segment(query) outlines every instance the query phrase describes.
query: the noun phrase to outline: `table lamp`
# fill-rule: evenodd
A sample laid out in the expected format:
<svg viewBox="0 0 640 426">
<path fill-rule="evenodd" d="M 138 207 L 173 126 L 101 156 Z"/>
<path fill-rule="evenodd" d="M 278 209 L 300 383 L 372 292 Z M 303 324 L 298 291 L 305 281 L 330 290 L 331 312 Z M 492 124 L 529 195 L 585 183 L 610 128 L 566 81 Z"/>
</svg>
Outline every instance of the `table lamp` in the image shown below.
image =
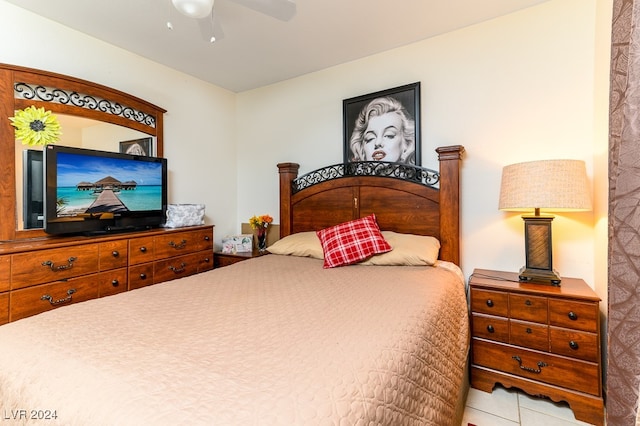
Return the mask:
<svg viewBox="0 0 640 426">
<path fill-rule="evenodd" d="M 523 215 L 525 230 L 525 243 L 526 265 L 519 270 L 519 280 L 560 286 L 561 281 L 559 274 L 553 269 L 551 227 L 553 215 L 540 215 L 540 209 L 557 212 L 562 211 L 591 211 L 591 200 L 587 178 L 585 162 L 577 160 L 543 160 L 515 164 L 503 167 L 499 204 L 499 210 L 516 211 L 534 210 L 534 215 Z"/>
</svg>

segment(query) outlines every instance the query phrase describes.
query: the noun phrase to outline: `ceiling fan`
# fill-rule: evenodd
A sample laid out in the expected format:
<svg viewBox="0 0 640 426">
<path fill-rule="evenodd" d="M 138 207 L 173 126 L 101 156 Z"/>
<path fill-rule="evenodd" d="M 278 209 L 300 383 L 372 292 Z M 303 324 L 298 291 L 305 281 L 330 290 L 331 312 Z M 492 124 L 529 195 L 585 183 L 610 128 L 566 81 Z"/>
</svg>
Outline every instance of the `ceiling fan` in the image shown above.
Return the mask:
<svg viewBox="0 0 640 426">
<path fill-rule="evenodd" d="M 204 39 L 212 43 L 223 38 L 224 34 L 222 28 L 216 15 L 213 10 L 214 0 L 171 0 L 174 7 L 182 14 L 186 16 L 197 20 Z M 291 0 L 228 0 L 282 21 L 289 21 L 296 13 L 296 4 Z M 167 22 L 168 28 L 172 29 L 172 22 Z"/>
</svg>

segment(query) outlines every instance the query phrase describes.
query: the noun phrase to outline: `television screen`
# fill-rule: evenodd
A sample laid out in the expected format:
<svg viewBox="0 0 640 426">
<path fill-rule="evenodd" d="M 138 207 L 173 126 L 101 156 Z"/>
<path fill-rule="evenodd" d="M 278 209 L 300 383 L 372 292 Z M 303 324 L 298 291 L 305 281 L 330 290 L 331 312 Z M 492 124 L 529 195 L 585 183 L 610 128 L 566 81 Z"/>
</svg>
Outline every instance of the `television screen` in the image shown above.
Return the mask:
<svg viewBox="0 0 640 426">
<path fill-rule="evenodd" d="M 54 234 L 69 233 L 100 233 L 144 229 L 164 223 L 166 209 L 167 177 L 166 159 L 143 156 L 51 145 L 47 146 L 45 162 L 45 232 Z"/>
</svg>

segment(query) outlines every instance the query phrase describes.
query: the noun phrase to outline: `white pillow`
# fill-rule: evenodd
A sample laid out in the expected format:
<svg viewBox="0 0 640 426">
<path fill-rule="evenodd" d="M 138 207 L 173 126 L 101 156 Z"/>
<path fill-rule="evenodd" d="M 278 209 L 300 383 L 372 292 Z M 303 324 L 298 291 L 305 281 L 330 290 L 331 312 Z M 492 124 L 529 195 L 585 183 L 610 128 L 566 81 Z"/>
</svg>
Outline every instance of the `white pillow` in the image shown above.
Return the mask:
<svg viewBox="0 0 640 426">
<path fill-rule="evenodd" d="M 395 265 L 418 266 L 426 265 L 430 266 L 434 265 L 438 258 L 440 246 L 439 240 L 431 236 L 423 236 L 411 234 L 404 234 L 391 231 L 382 231 L 383 238 L 393 247 L 392 251 L 382 254 L 376 255 L 358 264 L 367 265 Z"/>
<path fill-rule="evenodd" d="M 272 254 L 289 255 L 304 257 L 310 257 L 320 259 L 324 259 L 323 250 L 319 239 L 315 232 L 311 231 L 309 232 L 302 232 L 289 235 L 277 241 L 266 249 Z"/>
</svg>

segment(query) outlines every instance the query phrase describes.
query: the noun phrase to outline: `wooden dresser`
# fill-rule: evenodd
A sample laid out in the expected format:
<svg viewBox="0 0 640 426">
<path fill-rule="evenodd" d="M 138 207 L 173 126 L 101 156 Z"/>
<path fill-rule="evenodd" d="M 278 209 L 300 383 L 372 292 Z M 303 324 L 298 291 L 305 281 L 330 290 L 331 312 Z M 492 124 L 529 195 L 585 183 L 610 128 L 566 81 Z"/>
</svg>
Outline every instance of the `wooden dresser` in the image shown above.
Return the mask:
<svg viewBox="0 0 640 426">
<path fill-rule="evenodd" d="M 97 237 L 47 238 L 6 243 L 0 243 L 0 325 L 69 304 L 109 295 L 213 269 L 213 226 L 198 226 L 179 229 L 160 229 L 140 232 Z"/>
<path fill-rule="evenodd" d="M 472 329 L 471 382 L 472 387 L 491 393 L 494 385 L 500 383 L 507 387 L 516 387 L 532 395 L 539 395 L 547 397 L 554 401 L 565 401 L 569 404 L 577 419 L 601 426 L 604 421 L 604 409 L 602 393 L 599 298 L 583 280 L 563 277 L 560 287 L 541 284 L 519 283 L 517 273 L 476 269 L 470 279 L 470 296 Z"/>
</svg>

